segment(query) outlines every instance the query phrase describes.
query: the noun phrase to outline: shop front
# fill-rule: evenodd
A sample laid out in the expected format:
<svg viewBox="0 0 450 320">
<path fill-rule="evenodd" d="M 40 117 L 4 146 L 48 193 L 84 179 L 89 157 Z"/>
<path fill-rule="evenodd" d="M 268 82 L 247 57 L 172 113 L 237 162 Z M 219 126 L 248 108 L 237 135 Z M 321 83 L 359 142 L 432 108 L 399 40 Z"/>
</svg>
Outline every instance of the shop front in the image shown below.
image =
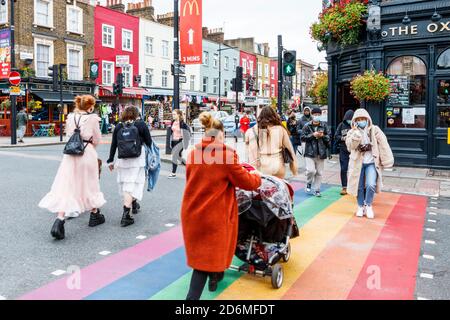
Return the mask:
<svg viewBox="0 0 450 320">
<path fill-rule="evenodd" d="M 386 134 L 394 153 L 397 165 L 443 168 L 450 168 L 450 147 L 448 140 L 450 117 L 450 4 L 443 1 L 436 1 L 437 7 L 425 1 L 397 1 L 397 5 L 381 4 L 382 27 L 378 35 L 368 34 L 367 40 L 363 45 L 343 50 L 328 50 L 330 88 L 329 93 L 330 114 L 329 119 L 334 131 L 348 109 L 355 109 L 361 106 L 367 108 L 375 123 L 381 127 Z M 352 97 L 350 81 L 356 74 L 372 69 L 383 71 L 391 82 L 391 93 L 383 103 L 360 102 Z M 405 9 L 412 21 L 404 25 Z M 440 16 L 439 21 L 433 17 L 434 12 L 438 12 Z"/>
</svg>

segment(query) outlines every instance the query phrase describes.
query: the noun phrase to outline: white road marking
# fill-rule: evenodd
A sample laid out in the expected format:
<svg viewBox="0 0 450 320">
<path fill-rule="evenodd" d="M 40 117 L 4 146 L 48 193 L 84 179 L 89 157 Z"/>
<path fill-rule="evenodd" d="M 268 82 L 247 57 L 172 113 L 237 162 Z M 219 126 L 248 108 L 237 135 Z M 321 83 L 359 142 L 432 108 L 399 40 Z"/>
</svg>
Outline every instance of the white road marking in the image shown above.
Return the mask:
<svg viewBox="0 0 450 320">
<path fill-rule="evenodd" d="M 51 274 L 55 276 L 60 276 L 66 273 L 66 271 L 64 270 L 57 270 L 51 273 Z"/>
<path fill-rule="evenodd" d="M 423 278 L 432 279 L 435 277 L 431 274 L 425 273 L 420 273 L 420 277 Z"/>
<path fill-rule="evenodd" d="M 432 210 L 437 210 L 439 208 L 435 207 L 428 207 Z"/>
<path fill-rule="evenodd" d="M 7 300 L 6 297 L 0 295 L 0 300 Z"/>
<path fill-rule="evenodd" d="M 435 260 L 435 257 L 431 255 L 424 254 L 423 257 L 425 259 L 431 260 Z"/>
<path fill-rule="evenodd" d="M 431 232 L 435 232 L 436 230 L 437 229 L 430 228 L 426 228 L 426 231 Z"/>
<path fill-rule="evenodd" d="M 435 205 L 439 203 L 432 201 L 431 204 L 435 204 Z"/>
<path fill-rule="evenodd" d="M 437 221 L 436 220 L 428 219 L 428 222 L 432 223 L 436 223 Z"/>
<path fill-rule="evenodd" d="M 430 198 L 433 200 L 438 200 L 438 198 L 434 197 Z"/>
<path fill-rule="evenodd" d="M 429 300 L 429 299 L 421 297 L 417 297 L 417 300 Z"/>
<path fill-rule="evenodd" d="M 434 245 L 437 243 L 435 241 L 431 240 L 425 240 L 426 245 L 427 244 L 431 244 Z"/>
<path fill-rule="evenodd" d="M 432 215 L 436 216 L 438 214 L 435 212 L 429 212 L 430 215 Z"/>
<path fill-rule="evenodd" d="M 99 252 L 99 254 L 103 256 L 106 256 L 112 253 L 109 251 L 105 251 L 107 250 Z"/>
<path fill-rule="evenodd" d="M 140 235 L 136 237 L 136 239 L 143 240 L 147 238 L 147 236 L 141 235 Z"/>
<path fill-rule="evenodd" d="M 165 224 L 165 228 L 166 227 L 170 228 L 176 226 L 174 224 L 170 223 L 169 224 Z"/>
</svg>

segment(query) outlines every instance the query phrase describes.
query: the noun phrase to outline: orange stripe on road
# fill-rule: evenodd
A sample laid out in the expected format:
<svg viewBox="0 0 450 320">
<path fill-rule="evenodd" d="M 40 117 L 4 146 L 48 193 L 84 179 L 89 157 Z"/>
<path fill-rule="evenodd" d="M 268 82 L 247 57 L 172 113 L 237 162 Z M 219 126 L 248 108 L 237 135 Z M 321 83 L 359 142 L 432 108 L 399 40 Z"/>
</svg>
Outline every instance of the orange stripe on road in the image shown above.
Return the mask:
<svg viewBox="0 0 450 320">
<path fill-rule="evenodd" d="M 383 193 L 376 196 L 374 206 L 376 216 L 374 220 L 369 220 L 366 218 L 352 218 L 349 222 L 332 241 L 330 241 L 325 249 L 293 285 L 282 299 L 303 300 L 345 300 L 352 289 L 360 273 L 362 268 L 386 222 L 393 209 L 398 202 L 400 195 L 388 193 Z"/>
</svg>

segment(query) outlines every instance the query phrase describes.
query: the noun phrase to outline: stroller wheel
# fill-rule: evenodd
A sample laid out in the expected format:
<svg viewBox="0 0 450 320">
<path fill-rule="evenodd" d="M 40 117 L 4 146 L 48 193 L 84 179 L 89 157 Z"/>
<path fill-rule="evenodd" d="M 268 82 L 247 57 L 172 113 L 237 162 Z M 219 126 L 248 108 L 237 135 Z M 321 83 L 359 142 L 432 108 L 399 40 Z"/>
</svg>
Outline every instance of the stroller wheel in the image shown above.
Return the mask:
<svg viewBox="0 0 450 320">
<path fill-rule="evenodd" d="M 291 254 L 291 246 L 289 242 L 285 253 L 283 256 L 283 260 L 284 262 L 288 262 L 290 258 Z"/>
<path fill-rule="evenodd" d="M 281 266 L 281 265 L 278 264 L 273 267 L 271 279 L 272 285 L 274 289 L 278 289 L 281 288 L 284 279 L 283 270 Z"/>
</svg>

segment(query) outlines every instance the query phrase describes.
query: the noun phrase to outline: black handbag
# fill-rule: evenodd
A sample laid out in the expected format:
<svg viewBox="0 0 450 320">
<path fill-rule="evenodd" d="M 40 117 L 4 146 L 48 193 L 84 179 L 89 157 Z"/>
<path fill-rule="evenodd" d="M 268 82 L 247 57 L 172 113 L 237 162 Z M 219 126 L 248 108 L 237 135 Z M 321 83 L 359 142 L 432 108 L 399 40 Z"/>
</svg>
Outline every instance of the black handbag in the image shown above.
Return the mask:
<svg viewBox="0 0 450 320">
<path fill-rule="evenodd" d="M 294 160 L 291 154 L 291 153 L 288 148 L 284 147 L 282 147 L 282 152 L 283 160 L 285 164 L 289 164 L 293 162 Z"/>
<path fill-rule="evenodd" d="M 74 114 L 74 120 L 76 128 L 75 128 L 74 132 L 66 144 L 63 153 L 67 155 L 80 156 L 84 155 L 84 151 L 88 144 L 92 142 L 92 138 L 88 141 L 84 141 L 81 136 L 81 134 L 79 124 L 81 120 L 81 115 L 77 123 L 76 118 Z M 85 146 L 84 142 L 87 142 Z"/>
</svg>

